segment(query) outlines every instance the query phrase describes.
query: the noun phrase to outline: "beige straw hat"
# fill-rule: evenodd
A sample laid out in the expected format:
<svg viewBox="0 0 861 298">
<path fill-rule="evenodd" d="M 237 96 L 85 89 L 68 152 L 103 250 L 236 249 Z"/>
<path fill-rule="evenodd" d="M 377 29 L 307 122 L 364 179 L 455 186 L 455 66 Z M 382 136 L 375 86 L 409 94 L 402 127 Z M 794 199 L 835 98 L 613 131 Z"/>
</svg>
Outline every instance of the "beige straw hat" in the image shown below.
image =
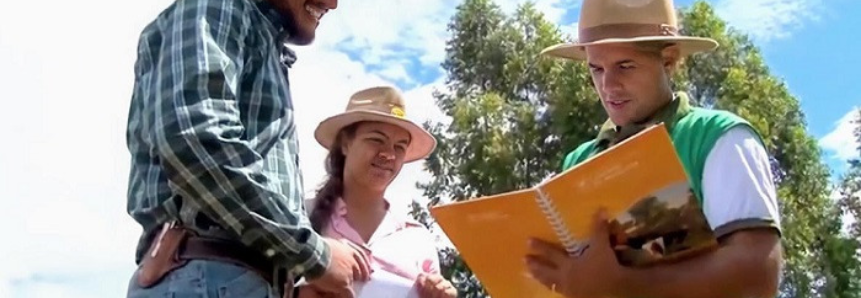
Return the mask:
<svg viewBox="0 0 861 298">
<path fill-rule="evenodd" d="M 418 124 L 406 118 L 406 110 L 403 97 L 400 91 L 395 88 L 386 86 L 367 88 L 357 92 L 350 97 L 345 111 L 330 117 L 320 122 L 314 133 L 316 140 L 324 147 L 329 149 L 340 131 L 345 127 L 357 122 L 366 121 L 382 122 L 396 125 L 408 131 L 411 136 L 411 142 L 405 154 L 404 161 L 409 162 L 426 158 L 435 148 L 437 143 L 434 137 Z"/>
<path fill-rule="evenodd" d="M 614 43 L 623 43 L 649 41 L 669 41 L 678 45 L 682 57 L 699 52 L 711 50 L 717 47 L 718 43 L 713 39 L 680 35 L 677 22 L 676 14 L 672 0 L 584 0 L 581 9 L 578 27 L 578 38 L 576 42 L 558 44 L 544 49 L 541 54 L 564 59 L 581 60 L 586 60 L 584 46 Z"/>
</svg>

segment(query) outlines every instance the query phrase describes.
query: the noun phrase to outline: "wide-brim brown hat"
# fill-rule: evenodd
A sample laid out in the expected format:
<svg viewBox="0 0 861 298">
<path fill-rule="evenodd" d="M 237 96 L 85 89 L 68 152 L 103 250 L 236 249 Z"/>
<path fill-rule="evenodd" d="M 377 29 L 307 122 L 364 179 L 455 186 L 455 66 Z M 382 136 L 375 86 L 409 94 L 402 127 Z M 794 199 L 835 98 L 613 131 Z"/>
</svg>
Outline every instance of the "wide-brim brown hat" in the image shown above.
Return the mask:
<svg viewBox="0 0 861 298">
<path fill-rule="evenodd" d="M 410 162 L 428 157 L 436 147 L 437 141 L 429 132 L 419 125 L 406 117 L 406 110 L 403 97 L 400 91 L 395 88 L 386 86 L 379 86 L 358 91 L 351 96 L 344 112 L 327 118 L 318 124 L 314 134 L 315 138 L 323 147 L 330 149 L 340 131 L 345 127 L 358 122 L 369 121 L 389 123 L 407 130 L 411 137 L 410 143 L 405 153 L 404 162 Z"/>
<path fill-rule="evenodd" d="M 664 41 L 671 42 L 677 45 L 682 57 L 699 52 L 708 51 L 716 48 L 718 44 L 714 39 L 680 35 L 678 27 L 676 14 L 672 0 L 584 0 L 581 8 L 577 41 L 557 44 L 544 49 L 540 54 L 564 59 L 581 60 L 586 60 L 585 47 L 591 45 L 656 41 Z"/>
</svg>

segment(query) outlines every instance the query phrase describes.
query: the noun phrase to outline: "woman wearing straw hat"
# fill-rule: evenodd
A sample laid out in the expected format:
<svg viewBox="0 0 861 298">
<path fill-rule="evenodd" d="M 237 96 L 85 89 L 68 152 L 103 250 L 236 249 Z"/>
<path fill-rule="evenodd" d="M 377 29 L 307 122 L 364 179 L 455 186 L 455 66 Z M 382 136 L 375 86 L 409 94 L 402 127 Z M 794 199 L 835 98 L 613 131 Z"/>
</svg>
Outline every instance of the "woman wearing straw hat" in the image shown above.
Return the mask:
<svg viewBox="0 0 861 298">
<path fill-rule="evenodd" d="M 780 243 L 780 220 L 769 159 L 759 135 L 746 120 L 729 112 L 690 107 L 686 94 L 673 91 L 670 79 L 680 60 L 688 55 L 713 49 L 719 45 L 712 39 L 679 35 L 674 7 L 671 0 L 584 0 L 581 8 L 578 41 L 556 45 L 545 49 L 541 54 L 564 59 L 586 62 L 590 68 L 594 86 L 609 117 L 595 139 L 581 145 L 567 155 L 562 169 L 567 169 L 652 124 L 664 123 L 690 179 L 691 186 L 720 242 L 719 248 L 707 254 L 674 263 L 645 268 L 620 267 L 609 244 L 606 219 L 598 214 L 589 247 L 580 257 L 569 257 L 561 250 L 539 241 L 532 243 L 533 251 L 527 258 L 532 275 L 549 288 L 571 297 L 776 297 L 782 263 L 782 249 Z"/>
<path fill-rule="evenodd" d="M 357 92 L 350 98 L 345 112 L 328 118 L 320 123 L 315 132 L 315 137 L 322 146 L 328 149 L 327 166 L 328 177 L 312 202 L 313 208 L 310 218 L 313 227 L 325 236 L 352 242 L 365 249 L 373 271 L 396 276 L 415 284 L 421 298 L 456 297 L 456 289 L 439 275 L 439 260 L 432 235 L 426 228 L 406 215 L 392 213 L 389 209 L 389 199 L 384 197 L 386 189 L 397 176 L 403 164 L 426 158 L 436 148 L 436 141 L 431 134 L 415 123 L 405 118 L 404 99 L 397 89 L 389 87 L 374 87 Z M 301 289 L 300 297 L 313 297 L 326 289 L 316 289 L 312 287 Z"/>
</svg>

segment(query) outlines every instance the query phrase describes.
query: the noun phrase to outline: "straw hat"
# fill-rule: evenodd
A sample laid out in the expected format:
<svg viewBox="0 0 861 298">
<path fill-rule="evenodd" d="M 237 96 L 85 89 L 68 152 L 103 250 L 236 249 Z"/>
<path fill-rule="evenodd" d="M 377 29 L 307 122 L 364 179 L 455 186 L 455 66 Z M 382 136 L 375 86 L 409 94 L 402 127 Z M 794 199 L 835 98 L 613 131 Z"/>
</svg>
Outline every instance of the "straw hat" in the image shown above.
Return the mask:
<svg viewBox="0 0 861 298">
<path fill-rule="evenodd" d="M 669 41 L 678 45 L 682 57 L 699 52 L 711 50 L 717 47 L 718 43 L 712 39 L 679 35 L 676 14 L 672 0 L 584 0 L 581 9 L 578 27 L 578 38 L 576 42 L 558 44 L 544 49 L 541 54 L 560 58 L 578 60 L 586 60 L 584 46 L 603 44 L 651 41 Z"/>
<path fill-rule="evenodd" d="M 316 139 L 323 147 L 330 149 L 338 134 L 343 128 L 357 122 L 364 121 L 370 121 L 383 122 L 396 125 L 408 131 L 411 136 L 411 142 L 405 153 L 404 161 L 409 162 L 425 158 L 436 148 L 436 140 L 430 133 L 414 122 L 406 118 L 404 100 L 402 94 L 395 88 L 383 86 L 365 89 L 357 92 L 350 97 L 345 112 L 330 117 L 319 123 L 314 134 Z"/>
</svg>

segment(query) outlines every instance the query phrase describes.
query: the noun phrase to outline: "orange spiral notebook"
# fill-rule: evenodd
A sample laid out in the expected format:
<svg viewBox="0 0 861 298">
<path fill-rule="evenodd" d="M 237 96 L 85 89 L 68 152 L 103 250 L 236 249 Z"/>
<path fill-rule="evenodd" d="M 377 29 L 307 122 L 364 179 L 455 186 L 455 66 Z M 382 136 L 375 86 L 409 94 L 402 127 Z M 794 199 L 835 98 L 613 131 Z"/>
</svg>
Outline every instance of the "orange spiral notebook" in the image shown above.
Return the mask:
<svg viewBox="0 0 861 298">
<path fill-rule="evenodd" d="M 610 217 L 611 242 L 620 263 L 626 266 L 647 266 L 662 262 L 675 260 L 716 246 L 714 234 L 689 186 L 686 174 L 664 126 L 659 124 L 645 130 L 573 167 L 531 188 L 432 207 L 430 212 L 471 270 L 493 298 L 560 297 L 530 277 L 523 260 L 528 251 L 527 240 L 532 237 L 555 243 L 572 255 L 578 254 L 582 249 L 581 240 L 588 239 L 594 214 L 602 207 L 606 209 Z"/>
</svg>

